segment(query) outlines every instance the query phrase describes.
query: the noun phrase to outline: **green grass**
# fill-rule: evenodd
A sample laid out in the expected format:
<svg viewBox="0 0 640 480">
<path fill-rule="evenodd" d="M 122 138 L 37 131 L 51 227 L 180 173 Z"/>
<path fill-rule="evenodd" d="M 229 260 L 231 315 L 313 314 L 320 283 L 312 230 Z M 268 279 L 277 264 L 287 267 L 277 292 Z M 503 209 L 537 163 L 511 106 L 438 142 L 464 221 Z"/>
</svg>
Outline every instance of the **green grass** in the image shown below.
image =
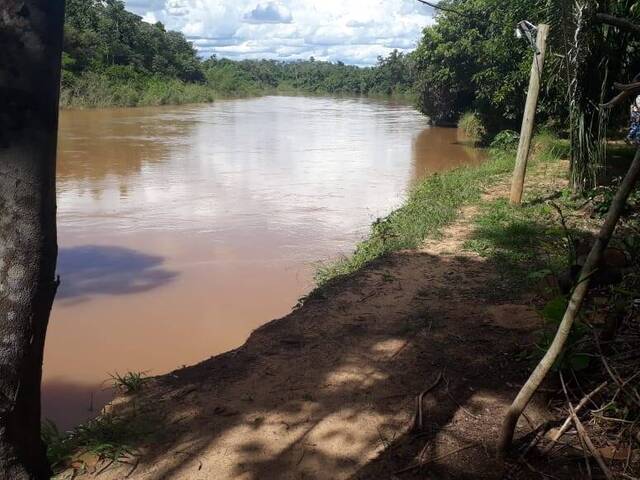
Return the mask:
<svg viewBox="0 0 640 480">
<path fill-rule="evenodd" d="M 159 422 L 152 410 L 143 408 L 134 404 L 133 409 L 121 414 L 107 413 L 99 416 L 66 432 L 61 432 L 51 420 L 45 420 L 42 424 L 42 438 L 47 447 L 47 455 L 53 470 L 64 468 L 71 459 L 86 453 L 93 454 L 101 460 L 117 461 L 135 453 L 135 446 L 155 435 Z M 147 379 L 144 372 L 128 372 L 122 375 L 117 373 L 111 375 L 114 388 L 125 394 L 137 393 L 142 390 Z"/>
<path fill-rule="evenodd" d="M 120 416 L 112 414 L 106 414 L 76 427 L 68 432 L 60 432 L 55 424 L 48 420 L 44 421 L 42 427 L 42 438 L 47 447 L 47 455 L 52 468 L 56 471 L 65 467 L 71 459 L 87 453 L 95 455 L 99 460 L 117 461 L 135 453 L 135 447 L 142 442 L 149 440 L 157 434 L 159 422 L 157 418 L 148 411 L 137 411 L 130 415 Z"/>
<path fill-rule="evenodd" d="M 376 220 L 373 224 L 368 238 L 358 244 L 352 255 L 321 266 L 316 270 L 315 279 L 319 287 L 335 277 L 350 274 L 383 255 L 403 249 L 417 248 L 427 237 L 436 237 L 444 227 L 456 220 L 461 207 L 479 202 L 485 189 L 512 171 L 515 158 L 515 149 L 488 149 L 488 158 L 481 165 L 467 166 L 431 176 L 420 182 L 410 193 L 404 205 L 387 216 Z M 490 215 L 493 208 L 498 210 L 492 218 L 485 218 L 482 222 L 508 224 L 510 233 L 518 233 L 516 241 L 523 243 L 527 234 L 539 227 L 542 231 L 536 231 L 535 239 L 540 239 L 545 230 L 540 226 L 527 226 L 524 220 L 519 223 L 516 218 L 507 218 L 518 214 L 499 203 L 487 206 L 486 215 Z M 551 162 L 566 154 L 568 143 L 548 133 L 541 133 L 535 137 L 533 144 L 534 154 L 529 162 Z M 491 226 L 486 224 L 483 237 L 478 237 L 470 248 L 484 249 L 486 255 L 492 253 L 514 257 L 517 245 L 512 245 L 513 249 L 504 243 L 506 239 L 491 231 Z M 546 214 L 544 209 L 536 209 L 536 214 Z"/>
<path fill-rule="evenodd" d="M 474 230 L 470 239 L 464 243 L 465 248 L 493 261 L 502 277 L 514 287 L 521 287 L 548 273 L 557 273 L 566 268 L 571 261 L 571 251 L 570 238 L 579 234 L 570 224 L 563 228 L 558 212 L 551 202 L 565 212 L 572 210 L 575 206 L 572 202 L 570 192 L 566 190 L 550 192 L 544 186 L 541 190 L 529 176 L 530 183 L 527 187 L 522 205 L 512 206 L 506 198 L 500 198 L 480 204 L 480 211 L 474 220 Z M 569 142 L 547 132 L 542 132 L 535 137 L 532 156 L 535 162 L 550 164 L 568 156 Z M 557 175 L 559 172 L 553 170 L 542 175 Z"/>
<path fill-rule="evenodd" d="M 136 393 L 141 391 L 147 379 L 145 372 L 128 372 L 122 375 L 116 372 L 116 373 L 110 375 L 114 387 L 121 392 L 127 394 Z"/>
<path fill-rule="evenodd" d="M 472 112 L 466 112 L 460 119 L 458 123 L 458 128 L 472 143 L 479 144 L 484 140 L 487 134 L 486 129 L 478 115 Z"/>
<path fill-rule="evenodd" d="M 500 198 L 481 205 L 480 212 L 474 221 L 474 230 L 470 239 L 465 242 L 463 247 L 495 262 L 499 272 L 514 285 L 522 285 L 546 272 L 558 272 L 567 266 L 569 259 L 569 248 L 564 230 L 554 209 L 547 203 L 529 202 L 519 206 L 511 205 L 507 199 Z"/>
<path fill-rule="evenodd" d="M 334 277 L 352 273 L 373 260 L 386 254 L 398 250 L 417 247 L 426 237 L 438 235 L 442 228 L 455 220 L 461 207 L 479 200 L 484 189 L 512 170 L 514 158 L 513 151 L 490 150 L 488 159 L 480 165 L 464 167 L 431 176 L 419 183 L 410 193 L 404 205 L 384 218 L 379 218 L 373 223 L 369 237 L 358 245 L 352 256 L 321 266 L 316 272 L 315 279 L 319 287 Z"/>
</svg>

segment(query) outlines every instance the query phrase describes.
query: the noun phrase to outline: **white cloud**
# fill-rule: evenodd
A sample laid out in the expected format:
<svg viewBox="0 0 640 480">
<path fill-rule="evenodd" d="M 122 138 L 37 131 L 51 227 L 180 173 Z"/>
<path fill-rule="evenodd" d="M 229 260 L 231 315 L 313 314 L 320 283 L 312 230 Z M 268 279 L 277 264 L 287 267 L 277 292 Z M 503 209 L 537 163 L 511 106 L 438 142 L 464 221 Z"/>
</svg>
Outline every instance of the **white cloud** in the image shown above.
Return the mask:
<svg viewBox="0 0 640 480">
<path fill-rule="evenodd" d="M 287 7 L 272 1 L 265 4 L 259 4 L 252 10 L 244 15 L 244 20 L 249 23 L 272 23 L 276 24 L 281 23 L 291 23 L 292 19 L 291 13 Z"/>
<path fill-rule="evenodd" d="M 125 0 L 127 7 L 149 21 L 161 21 L 170 29 L 182 31 L 195 45 L 201 55 L 207 57 L 213 53 L 230 58 L 269 58 L 291 60 L 313 56 L 318 59 L 365 65 L 375 63 L 377 55 L 385 55 L 395 48 L 405 51 L 413 49 L 425 26 L 433 23 L 432 10 L 414 0 L 284 0 Z"/>
</svg>

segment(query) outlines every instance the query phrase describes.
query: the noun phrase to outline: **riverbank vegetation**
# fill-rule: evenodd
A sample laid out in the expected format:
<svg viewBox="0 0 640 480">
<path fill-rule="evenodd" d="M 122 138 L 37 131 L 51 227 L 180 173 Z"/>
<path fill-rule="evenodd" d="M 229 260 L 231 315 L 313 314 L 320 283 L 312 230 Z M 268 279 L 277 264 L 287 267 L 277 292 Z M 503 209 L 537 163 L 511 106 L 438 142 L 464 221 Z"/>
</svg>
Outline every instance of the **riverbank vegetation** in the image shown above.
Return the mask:
<svg viewBox="0 0 640 480">
<path fill-rule="evenodd" d="M 395 251 L 417 247 L 427 238 L 437 237 L 444 227 L 457 219 L 461 207 L 478 203 L 484 191 L 502 179 L 512 170 L 515 153 L 513 146 L 501 147 L 497 146 L 488 150 L 487 154 L 488 158 L 479 165 L 466 166 L 433 175 L 423 180 L 411 190 L 403 206 L 383 218 L 379 218 L 373 223 L 368 238 L 360 242 L 352 255 L 324 265 L 317 270 L 316 281 L 320 285 L 337 276 L 349 274 L 359 269 L 376 258 Z M 536 152 L 535 161 L 555 161 L 562 150 L 562 142 L 550 134 L 542 134 L 535 138 L 533 148 Z"/>
<path fill-rule="evenodd" d="M 302 405 L 320 409 L 318 425 L 337 414 L 346 397 L 362 412 L 371 407 L 385 422 L 389 421 L 388 379 L 369 382 L 357 396 L 351 381 L 337 386 L 314 381 L 336 372 L 343 356 L 349 359 L 348 372 L 367 372 L 380 365 L 410 393 L 424 390 L 424 371 L 446 369 L 446 381 L 438 385 L 438 401 L 428 417 L 461 437 L 456 446 L 436 435 L 427 440 L 447 451 L 471 444 L 488 445 L 483 433 L 498 428 L 505 398 L 511 398 L 517 385 L 545 351 L 564 311 L 573 267 L 579 263 L 606 211 L 615 187 L 603 187 L 587 199 L 573 194 L 567 177 L 569 142 L 544 132 L 536 137 L 523 204 L 515 207 L 504 199 L 515 154 L 513 146 L 492 148 L 487 162 L 426 178 L 400 210 L 375 223 L 372 237 L 359 249 L 362 261 L 343 264 L 339 275 L 325 284 L 293 313 L 256 331 L 244 346 L 230 354 L 153 379 L 125 395 L 126 403 L 120 403 L 97 419 L 66 434 L 47 429 L 50 459 L 67 473 L 102 472 L 109 479 L 122 478 L 131 470 L 135 479 L 179 456 L 186 433 L 199 454 L 192 471 L 209 468 L 223 478 L 233 478 L 217 455 L 220 442 L 241 444 L 249 433 L 241 429 L 239 441 L 233 431 L 258 424 L 281 425 L 274 419 L 296 415 Z M 634 300 L 639 294 L 637 268 L 640 257 L 637 208 L 639 199 L 633 198 L 609 253 L 608 272 L 620 276 L 617 284 L 600 278 L 554 374 L 563 373 L 573 406 L 587 393 L 609 380 L 592 398 L 598 407 L 582 407 L 585 427 L 612 471 L 635 476 L 639 473 L 635 462 L 626 463 L 626 455 L 634 455 L 638 413 L 631 381 L 622 392 L 608 375 L 601 358 L 613 366 L 624 382 L 633 376 L 638 340 Z M 364 467 L 374 471 L 369 478 L 386 478 L 384 472 L 412 467 L 421 447 L 405 423 L 415 402 L 405 401 L 391 410 L 403 409 L 403 423 L 378 429 L 386 440 L 381 450 L 376 435 L 373 448 L 378 455 Z M 560 478 L 580 478 L 580 466 L 571 452 L 582 453 L 579 437 L 567 434 L 558 445 L 542 435 L 534 437 L 525 421 L 518 432 L 524 446 L 536 440 L 536 451 L 551 448 L 556 461 L 570 461 L 571 470 L 558 472 L 557 464 L 531 454 L 526 463 Z M 551 380 L 546 391 L 550 393 L 528 412 L 542 431 L 561 424 L 567 414 L 562 388 Z M 297 469 L 301 454 L 297 429 L 290 435 L 288 422 L 277 433 L 284 443 L 298 449 L 282 463 L 285 471 Z M 594 334 L 611 328 L 620 315 L 616 344 L 605 343 L 610 352 L 600 356 Z M 291 370 L 278 363 L 292 358 L 315 365 L 291 381 Z M 478 461 L 463 464 L 479 474 L 491 468 L 491 456 L 473 455 Z M 252 444 L 272 441 L 274 428 L 250 430 Z M 617 169 L 628 165 L 630 149 L 614 145 Z M 283 402 L 281 393 L 271 387 L 273 380 L 296 386 Z M 438 468 L 456 472 L 462 460 L 453 458 L 438 463 Z M 257 391 L 251 374 L 263 378 L 265 370 L 271 380 Z M 554 409 L 541 421 L 537 412 L 550 401 Z M 475 391 L 492 392 L 491 401 L 475 395 Z M 351 425 L 340 425 L 341 430 L 355 431 Z M 290 412 L 287 400 L 296 406 Z"/>
</svg>

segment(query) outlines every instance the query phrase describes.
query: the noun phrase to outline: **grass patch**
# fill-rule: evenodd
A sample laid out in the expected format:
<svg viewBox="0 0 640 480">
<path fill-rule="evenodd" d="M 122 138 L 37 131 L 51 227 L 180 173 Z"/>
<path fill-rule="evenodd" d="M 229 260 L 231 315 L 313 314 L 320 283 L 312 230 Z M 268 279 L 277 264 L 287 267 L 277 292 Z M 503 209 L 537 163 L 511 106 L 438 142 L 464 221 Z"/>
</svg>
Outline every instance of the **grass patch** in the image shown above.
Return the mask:
<svg viewBox="0 0 640 480">
<path fill-rule="evenodd" d="M 124 374 L 120 374 L 116 372 L 116 373 L 110 375 L 114 388 L 125 394 L 129 394 L 136 393 L 141 391 L 147 379 L 145 372 L 128 372 Z"/>
<path fill-rule="evenodd" d="M 150 411 L 134 410 L 131 414 L 125 415 L 106 414 L 76 427 L 72 430 L 67 432 L 61 432 L 52 421 L 46 420 L 42 426 L 42 438 L 47 447 L 47 456 L 54 471 L 59 471 L 65 467 L 74 459 L 86 454 L 94 455 L 98 460 L 115 461 L 121 460 L 128 456 L 134 455 L 137 445 L 150 440 L 157 434 L 159 422 L 155 415 Z"/>
<path fill-rule="evenodd" d="M 53 470 L 60 470 L 69 465 L 72 461 L 82 458 L 87 454 L 96 458 L 100 461 L 119 461 L 135 454 L 135 447 L 143 442 L 151 439 L 156 436 L 160 423 L 158 414 L 155 410 L 138 405 L 134 402 L 131 408 L 127 408 L 118 413 L 112 412 L 103 414 L 68 431 L 60 431 L 52 420 L 45 420 L 42 424 L 42 438 L 47 447 L 47 455 Z M 122 374 L 115 373 L 111 375 L 114 388 L 124 394 L 140 393 L 147 379 L 145 372 L 129 372 Z"/>
<path fill-rule="evenodd" d="M 317 285 L 322 286 L 331 279 L 354 272 L 374 260 L 386 254 L 403 249 L 416 248 L 427 238 L 439 235 L 442 229 L 457 218 L 461 207 L 479 202 L 484 190 L 512 171 L 515 158 L 515 149 L 492 148 L 488 150 L 488 158 L 480 165 L 463 167 L 430 176 L 414 187 L 404 205 L 387 216 L 376 220 L 373 224 L 368 238 L 359 243 L 351 256 L 320 266 L 314 275 Z M 484 218 L 486 238 L 476 237 L 475 247 L 469 244 L 469 248 L 483 249 L 485 255 L 504 255 L 507 260 L 515 260 L 517 245 L 500 244 L 507 239 L 500 239 L 494 228 L 493 235 L 489 223 L 493 222 L 495 228 L 510 223 L 511 233 L 518 233 L 518 242 L 537 242 L 547 234 L 545 217 L 549 214 L 545 207 L 532 207 L 541 224 L 537 226 L 526 226 L 526 214 L 518 221 L 516 210 L 511 211 L 504 205 L 488 206 L 485 212 L 489 215 L 492 208 L 501 209 L 497 216 Z M 568 151 L 568 142 L 561 140 L 549 133 L 543 132 L 534 138 L 530 163 L 556 161 Z M 537 230 L 532 240 L 526 239 L 530 229 Z"/>
<path fill-rule="evenodd" d="M 335 277 L 352 273 L 378 257 L 394 251 L 417 247 L 425 238 L 439 234 L 442 228 L 455 220 L 461 207 L 479 200 L 484 189 L 512 170 L 514 159 L 514 152 L 494 149 L 489 151 L 489 158 L 480 165 L 463 167 L 446 172 L 432 175 L 414 187 L 404 205 L 384 218 L 379 218 L 373 223 L 369 237 L 358 245 L 352 256 L 332 263 L 320 266 L 315 275 L 316 282 L 320 286 Z"/>
<path fill-rule="evenodd" d="M 470 239 L 465 242 L 464 247 L 494 262 L 503 280 L 508 282 L 511 287 L 520 288 L 550 273 L 557 275 L 572 263 L 572 240 L 581 234 L 571 225 L 563 227 L 557 207 L 564 211 L 571 211 L 575 209 L 569 190 L 549 191 L 548 187 L 537 185 L 536 177 L 529 174 L 525 200 L 521 205 L 514 206 L 505 198 L 500 198 L 481 204 L 479 213 L 474 220 L 474 230 Z M 542 166 L 536 174 L 546 178 L 556 176 L 560 173 L 556 166 L 547 169 L 544 164 L 556 163 L 559 159 L 568 157 L 569 151 L 569 142 L 546 131 L 536 135 L 532 151 L 535 162 Z"/>
<path fill-rule="evenodd" d="M 458 123 L 458 129 L 473 143 L 478 144 L 484 140 L 487 134 L 487 131 L 481 120 L 477 114 L 473 112 L 466 112 L 460 119 Z"/>
<path fill-rule="evenodd" d="M 504 278 L 514 285 L 522 285 L 547 273 L 557 273 L 568 265 L 569 257 L 569 248 L 568 239 L 553 207 L 547 203 L 530 202 L 520 206 L 512 206 L 507 199 L 501 198 L 483 204 L 479 214 L 474 221 L 475 229 L 470 239 L 463 244 L 465 248 L 493 261 Z"/>
</svg>

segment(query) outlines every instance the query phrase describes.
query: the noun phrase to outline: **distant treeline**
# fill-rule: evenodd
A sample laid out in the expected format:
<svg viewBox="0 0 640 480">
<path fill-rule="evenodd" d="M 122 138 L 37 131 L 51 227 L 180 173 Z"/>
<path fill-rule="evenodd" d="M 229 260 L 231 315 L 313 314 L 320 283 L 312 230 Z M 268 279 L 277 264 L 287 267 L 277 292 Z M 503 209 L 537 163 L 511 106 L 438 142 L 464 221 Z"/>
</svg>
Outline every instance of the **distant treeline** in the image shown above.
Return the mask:
<svg viewBox="0 0 640 480">
<path fill-rule="evenodd" d="M 409 95 L 413 82 L 410 58 L 394 50 L 386 59 L 381 57 L 375 67 L 363 68 L 337 63 L 309 60 L 290 62 L 267 60 L 252 60 L 234 61 L 212 57 L 202 62 L 191 43 L 180 33 L 166 30 L 161 23 L 151 24 L 144 22 L 139 16 L 127 11 L 122 0 L 67 0 L 63 63 L 61 105 L 67 107 L 129 106 L 173 104 L 211 101 L 218 96 L 239 96 L 281 91 L 295 91 L 311 93 L 389 95 Z"/>
</svg>

